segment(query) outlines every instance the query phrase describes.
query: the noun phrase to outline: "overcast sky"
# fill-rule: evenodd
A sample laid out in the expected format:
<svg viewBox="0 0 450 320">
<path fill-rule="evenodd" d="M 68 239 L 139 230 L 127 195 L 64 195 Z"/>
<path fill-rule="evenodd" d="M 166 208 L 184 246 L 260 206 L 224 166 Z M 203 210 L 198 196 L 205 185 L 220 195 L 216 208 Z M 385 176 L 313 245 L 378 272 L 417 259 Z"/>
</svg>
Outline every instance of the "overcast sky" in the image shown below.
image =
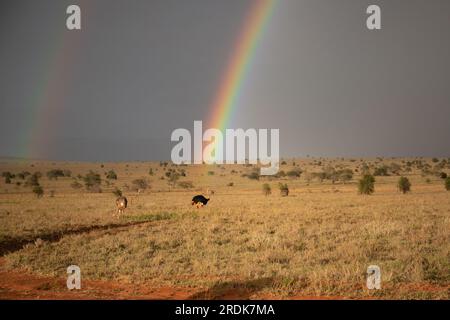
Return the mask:
<svg viewBox="0 0 450 320">
<path fill-rule="evenodd" d="M 193 120 L 207 120 L 223 74 L 251 5 L 251 0 L 220 0 L 48 1 L 1 0 L 0 8 L 0 156 L 21 156 L 65 160 L 89 160 L 104 161 L 169 159 L 172 146 L 170 135 L 175 128 L 193 129 Z M 249 69 L 230 128 L 280 128 L 280 152 L 282 156 L 450 156 L 450 0 L 424 0 L 368 1 L 360 0 L 278 0 Z M 82 31 L 66 31 L 66 6 L 77 3 L 82 9 Z M 379 4 L 382 11 L 382 30 L 370 31 L 366 28 L 366 9 L 369 4 Z"/>
</svg>

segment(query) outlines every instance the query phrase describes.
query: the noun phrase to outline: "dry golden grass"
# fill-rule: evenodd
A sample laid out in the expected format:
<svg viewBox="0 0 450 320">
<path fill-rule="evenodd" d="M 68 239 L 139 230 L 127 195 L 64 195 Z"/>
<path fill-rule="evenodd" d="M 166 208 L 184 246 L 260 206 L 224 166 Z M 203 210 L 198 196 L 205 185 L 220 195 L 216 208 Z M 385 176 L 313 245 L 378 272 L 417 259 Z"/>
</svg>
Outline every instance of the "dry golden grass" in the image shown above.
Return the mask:
<svg viewBox="0 0 450 320">
<path fill-rule="evenodd" d="M 37 273 L 64 277 L 68 264 L 80 265 L 84 279 L 113 279 L 134 283 L 143 282 L 155 285 L 191 286 L 201 288 L 224 286 L 253 286 L 256 280 L 264 280 L 259 293 L 287 298 L 292 295 L 401 298 L 448 299 L 450 287 L 450 193 L 444 189 L 442 181 L 436 177 L 422 177 L 416 169 L 406 174 L 412 183 L 412 192 L 403 196 L 396 188 L 398 176 L 376 177 L 375 192 L 372 196 L 358 195 L 356 183 L 359 175 L 346 184 L 296 178 L 250 180 L 240 175 L 252 169 L 244 166 L 182 166 L 188 175 L 181 180 L 193 182 L 195 188 L 188 190 L 170 187 L 166 180 L 161 180 L 165 170 L 157 163 L 105 163 L 103 168 L 100 163 L 35 163 L 33 168 L 29 162 L 20 163 L 3 161 L 1 171 L 41 171 L 45 176 L 40 180 L 47 194 L 38 200 L 26 187 L 0 183 L 0 241 L 8 242 L 42 237 L 44 241 L 31 242 L 21 249 L 5 255 L 10 268 L 25 267 Z M 73 176 L 92 170 L 102 173 L 113 168 L 119 176 L 112 186 L 102 185 L 103 193 L 89 193 L 71 188 L 72 177 L 49 181 L 44 172 L 53 168 L 70 169 Z M 311 159 L 296 159 L 295 165 L 309 172 L 317 171 L 329 164 L 354 169 L 362 162 L 339 159 L 321 159 L 321 166 Z M 115 199 L 111 192 L 117 185 L 131 201 L 124 217 L 119 220 L 113 218 Z M 377 291 L 366 290 L 366 268 L 372 264 L 380 266 L 382 274 L 382 289 Z M 208 205 L 201 209 L 196 209 L 189 203 L 193 195 L 204 192 L 208 187 L 216 191 Z M 140 194 L 123 189 L 138 177 L 150 180 L 151 189 Z M 290 192 L 288 197 L 280 197 L 277 187 L 279 181 L 287 182 Z M 263 182 L 272 186 L 272 194 L 266 197 L 261 190 Z M 286 171 L 293 168 L 292 159 L 281 168 Z M 382 164 L 382 160 L 366 159 L 369 164 Z M 44 235 L 60 233 L 56 241 Z M 93 226 L 109 226 L 111 228 L 88 230 Z M 384 160 L 384 163 L 401 162 L 406 159 Z M 49 196 L 49 190 L 55 190 L 54 198 Z M 150 166 L 154 172 L 153 177 L 148 174 Z M 142 221 L 146 223 L 130 225 L 126 224 Z"/>
</svg>

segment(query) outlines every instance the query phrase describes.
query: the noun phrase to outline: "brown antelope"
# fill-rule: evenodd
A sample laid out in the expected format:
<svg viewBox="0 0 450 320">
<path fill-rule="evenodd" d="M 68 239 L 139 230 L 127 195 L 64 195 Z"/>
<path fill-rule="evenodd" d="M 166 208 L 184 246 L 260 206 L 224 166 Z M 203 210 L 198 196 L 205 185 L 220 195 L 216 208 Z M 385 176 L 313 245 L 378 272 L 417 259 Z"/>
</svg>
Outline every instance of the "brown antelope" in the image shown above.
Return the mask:
<svg viewBox="0 0 450 320">
<path fill-rule="evenodd" d="M 116 198 L 117 213 L 117 217 L 120 218 L 121 213 L 123 213 L 127 207 L 127 202 L 128 204 L 127 198 L 123 196 Z"/>
</svg>

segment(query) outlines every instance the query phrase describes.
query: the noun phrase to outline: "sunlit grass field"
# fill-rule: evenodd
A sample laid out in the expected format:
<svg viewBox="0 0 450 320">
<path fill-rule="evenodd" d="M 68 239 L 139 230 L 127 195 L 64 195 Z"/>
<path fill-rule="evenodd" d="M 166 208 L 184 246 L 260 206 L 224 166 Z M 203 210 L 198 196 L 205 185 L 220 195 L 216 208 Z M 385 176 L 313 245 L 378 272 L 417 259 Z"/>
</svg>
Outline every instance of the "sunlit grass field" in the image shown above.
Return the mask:
<svg viewBox="0 0 450 320">
<path fill-rule="evenodd" d="M 450 194 L 438 173 L 450 171 L 450 162 L 420 158 L 420 165 L 408 163 L 418 159 L 285 159 L 280 169 L 286 172 L 302 170 L 300 177 L 293 175 L 249 179 L 248 175 L 256 169 L 250 165 L 178 166 L 153 162 L 107 163 L 83 163 L 4 160 L 0 162 L 0 171 L 15 173 L 26 171 L 43 173 L 39 181 L 45 195 L 38 197 L 16 176 L 10 183 L 0 182 L 0 245 L 7 267 L 13 269 L 22 268 L 37 274 L 65 277 L 67 267 L 72 264 L 80 266 L 84 279 L 99 279 L 157 286 L 189 287 L 203 291 L 211 289 L 204 298 L 214 298 L 213 288 L 256 288 L 250 298 L 268 297 L 289 298 L 300 296 L 322 296 L 358 298 L 448 299 L 450 294 Z M 389 167 L 396 163 L 396 173 L 375 177 L 375 192 L 371 195 L 359 195 L 357 185 L 364 167 L 371 172 L 383 165 Z M 381 290 L 368 290 L 366 286 L 368 265 L 377 265 L 381 268 L 382 286 Z M 87 191 L 82 177 L 91 170 L 101 175 L 101 193 Z M 114 217 L 116 196 L 112 193 L 118 187 L 129 200 L 125 214 L 118 219 Z M 344 181 L 318 175 L 330 169 L 352 169 L 353 177 Z M 199 210 L 190 204 L 195 194 L 207 194 L 207 190 L 213 190 L 210 202 Z M 399 176 L 407 176 L 411 183 L 411 192 L 404 194 L 397 190 Z M 70 170 L 70 176 L 49 179 L 45 173 L 53 169 Z M 288 184 L 290 195 L 283 197 L 278 189 L 279 182 Z M 133 188 L 135 179 L 144 179 L 148 188 Z M 170 181 L 168 171 L 185 172 L 175 181 Z M 264 183 L 270 184 L 271 194 L 265 195 L 261 189 Z M 117 179 L 106 179 L 106 173 L 112 169 L 117 175 Z M 78 182 L 83 187 L 73 188 L 74 182 Z"/>
</svg>

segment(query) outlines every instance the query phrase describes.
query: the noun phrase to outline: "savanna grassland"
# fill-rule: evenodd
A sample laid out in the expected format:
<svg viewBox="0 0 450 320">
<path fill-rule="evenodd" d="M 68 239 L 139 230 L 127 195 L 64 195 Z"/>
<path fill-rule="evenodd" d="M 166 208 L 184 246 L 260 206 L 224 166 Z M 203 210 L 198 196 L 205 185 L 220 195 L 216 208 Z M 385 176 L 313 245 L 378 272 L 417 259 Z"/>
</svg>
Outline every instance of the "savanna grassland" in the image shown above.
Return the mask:
<svg viewBox="0 0 450 320">
<path fill-rule="evenodd" d="M 0 171 L 4 173 L 0 183 L 0 246 L 4 272 L 22 270 L 36 276 L 51 278 L 65 278 L 67 266 L 74 264 L 80 266 L 83 280 L 98 280 L 138 287 L 143 285 L 155 288 L 189 288 L 192 298 L 297 298 L 308 297 L 414 299 L 450 299 L 450 192 L 445 189 L 445 175 L 450 173 L 450 159 L 405 158 L 347 159 L 284 159 L 277 177 L 260 177 L 252 165 L 177 166 L 170 163 L 147 162 L 105 163 L 48 162 L 5 159 L 0 161 Z M 370 264 L 381 267 L 382 285 L 381 290 L 368 290 L 366 286 L 367 268 Z M 374 193 L 367 195 L 358 194 L 358 182 L 365 173 L 375 175 Z M 113 217 L 118 190 L 129 199 L 128 208 L 120 218 Z M 200 210 L 190 205 L 195 194 L 207 194 L 207 190 L 214 191 L 208 204 Z M 405 193 L 399 192 L 397 184 L 400 176 L 408 177 L 412 189 Z M 288 196 L 281 196 L 279 183 L 286 184 L 289 190 Z M 0 297 L 9 295 L 5 282 L 0 284 Z"/>
</svg>

